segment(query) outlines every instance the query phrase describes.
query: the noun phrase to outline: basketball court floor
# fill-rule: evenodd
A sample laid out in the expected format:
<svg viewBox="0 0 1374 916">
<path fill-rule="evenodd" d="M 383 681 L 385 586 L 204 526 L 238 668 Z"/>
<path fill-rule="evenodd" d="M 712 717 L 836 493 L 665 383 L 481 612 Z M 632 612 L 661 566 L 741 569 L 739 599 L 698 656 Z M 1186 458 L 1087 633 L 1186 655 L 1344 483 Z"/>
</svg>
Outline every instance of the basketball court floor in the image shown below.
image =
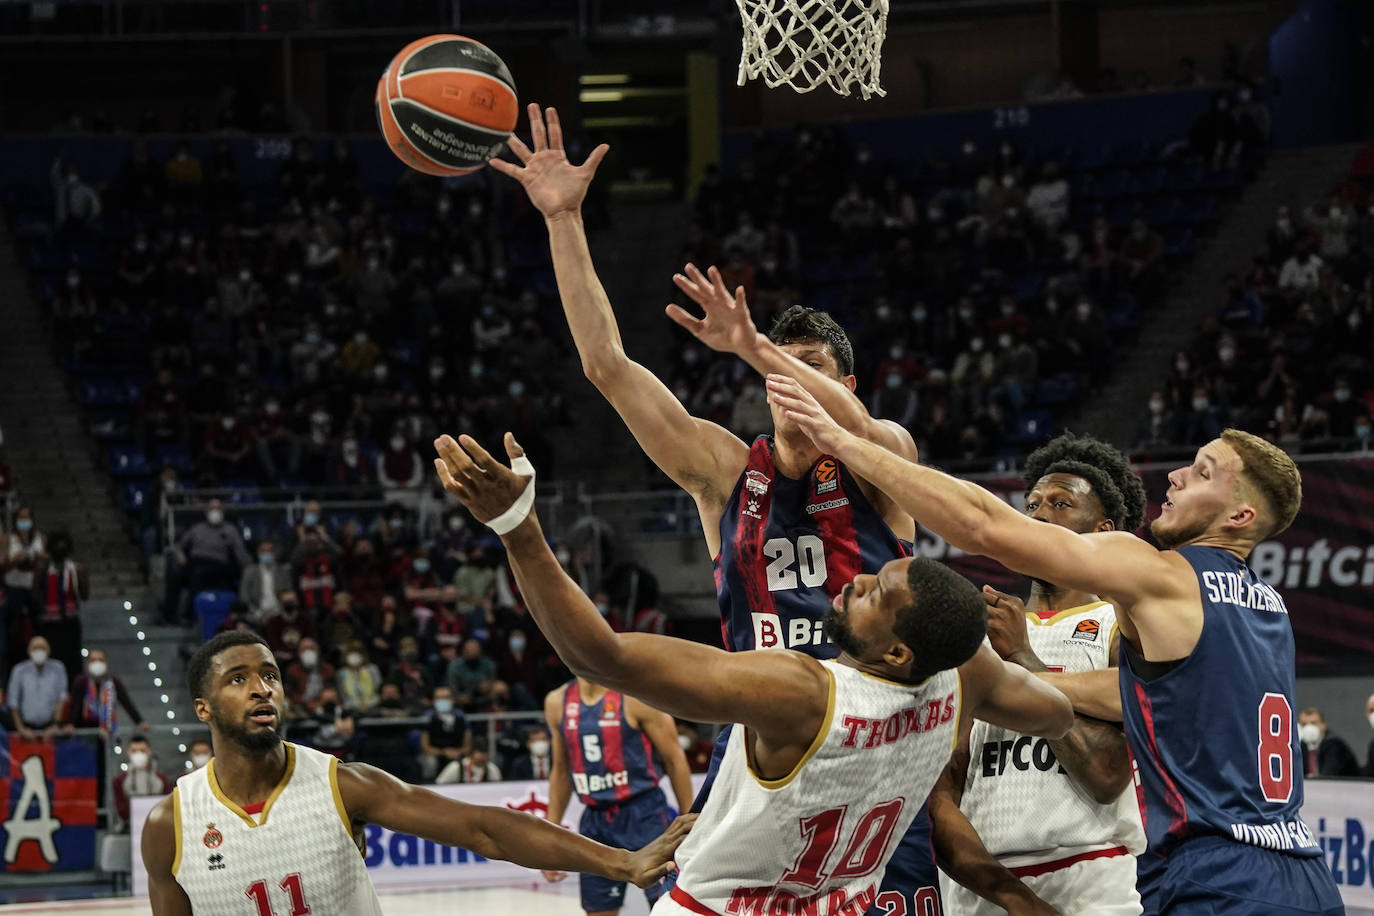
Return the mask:
<svg viewBox="0 0 1374 916">
<path fill-rule="evenodd" d="M 575 875 L 556 885 L 540 884 L 447 890 L 430 889 L 411 891 L 389 889 L 378 892 L 383 912 L 389 916 L 453 916 L 456 912 L 468 916 L 508 916 L 517 912 L 521 916 L 578 916 L 582 914 Z M 115 898 L 33 902 L 0 905 L 0 914 L 80 914 L 84 916 L 149 916 L 151 910 L 146 900 Z M 648 908 L 641 891 L 628 886 L 626 904 L 620 912 L 626 916 L 647 916 Z"/>
</svg>

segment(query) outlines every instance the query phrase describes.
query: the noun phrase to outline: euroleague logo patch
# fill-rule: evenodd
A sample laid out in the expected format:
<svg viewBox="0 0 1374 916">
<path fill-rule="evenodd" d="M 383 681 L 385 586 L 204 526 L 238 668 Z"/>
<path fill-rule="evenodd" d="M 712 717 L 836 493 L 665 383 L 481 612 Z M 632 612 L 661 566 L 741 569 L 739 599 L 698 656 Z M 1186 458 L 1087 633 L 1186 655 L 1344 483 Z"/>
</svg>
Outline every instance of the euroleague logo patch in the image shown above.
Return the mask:
<svg viewBox="0 0 1374 916">
<path fill-rule="evenodd" d="M 1095 642 L 1098 640 L 1100 631 L 1100 624 L 1098 620 L 1094 619 L 1084 619 L 1077 624 L 1071 638 L 1075 640 L 1091 642 Z"/>
<path fill-rule="evenodd" d="M 206 847 L 210 849 L 216 849 L 223 843 L 223 836 L 213 823 L 207 824 L 207 829 L 203 837 L 203 842 Z"/>
<path fill-rule="evenodd" d="M 839 484 L 838 473 L 838 467 L 834 459 L 828 457 L 821 460 L 816 467 L 814 477 L 816 482 L 815 491 L 817 495 L 833 492 L 838 489 Z"/>
</svg>

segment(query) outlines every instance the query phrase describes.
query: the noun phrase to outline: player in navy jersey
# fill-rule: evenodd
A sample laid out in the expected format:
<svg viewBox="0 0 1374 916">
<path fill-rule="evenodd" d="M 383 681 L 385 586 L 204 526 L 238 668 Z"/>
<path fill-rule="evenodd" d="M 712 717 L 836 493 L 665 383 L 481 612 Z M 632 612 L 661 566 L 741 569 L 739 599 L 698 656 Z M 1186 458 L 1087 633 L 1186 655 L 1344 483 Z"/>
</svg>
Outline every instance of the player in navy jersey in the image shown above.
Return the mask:
<svg viewBox="0 0 1374 916">
<path fill-rule="evenodd" d="M 1008 567 L 1039 579 L 1112 597 L 1123 636 L 1119 687 L 1127 740 L 1138 770 L 1138 796 L 1147 839 L 1142 889 L 1147 914 L 1337 914 L 1345 911 L 1318 844 L 1300 818 L 1303 770 L 1295 724 L 1295 649 L 1286 609 L 1280 596 L 1245 564 L 1254 546 L 1289 526 L 1301 505 L 1301 477 L 1293 460 L 1276 445 L 1233 428 L 1199 449 L 1192 465 L 1171 472 L 1161 515 L 1150 526 L 1160 550 L 1127 532 L 1082 534 L 1029 519 L 982 488 L 901 459 L 842 430 L 792 378 L 770 377 L 770 396 L 826 450 L 879 484 L 921 522 L 963 551 L 993 557 Z M 1080 679 L 1100 685 L 1101 671 L 1047 676 L 1057 685 Z M 1101 714 L 1101 699 L 1079 706 L 1085 714 Z"/>
<path fill-rule="evenodd" d="M 641 702 L 579 677 L 547 694 L 543 708 L 551 732 L 553 757 L 549 780 L 548 820 L 560 824 L 574 789 L 585 807 L 578 830 L 585 836 L 613 847 L 636 850 L 661 833 L 674 816 L 658 782 L 667 774 L 680 811 L 686 811 L 692 799 L 690 772 L 672 717 Z M 626 884 L 584 873 L 579 876 L 582 908 L 591 916 L 609 916 L 621 909 Z M 650 907 L 667 890 L 667 881 L 644 888 Z M 555 882 L 567 876 L 564 872 L 544 871 L 545 878 Z"/>
<path fill-rule="evenodd" d="M 653 463 L 694 498 L 716 574 L 725 644 L 728 649 L 791 648 L 825 660 L 838 654 L 821 632 L 821 621 L 834 596 L 857 574 L 874 574 L 886 562 L 907 554 L 901 542 L 915 537 L 912 518 L 877 488 L 817 448 L 801 430 L 774 410 L 774 433 L 749 445 L 718 424 L 693 417 L 659 379 L 625 354 L 609 299 L 596 275 L 581 222 L 580 206 L 606 147 L 598 147 L 579 168 L 567 162 L 556 112 L 529 106 L 533 150 L 512 135 L 509 146 L 524 166 L 493 160 L 493 167 L 522 183 L 532 203 L 545 217 L 561 300 L 585 374 L 614 407 Z M 690 266 L 674 281 L 707 311 L 701 320 L 674 306 L 667 313 L 712 348 L 737 354 L 758 372 L 783 371 L 797 378 L 847 429 L 885 449 L 914 460 L 917 452 L 910 434 L 897 423 L 874 419 L 854 393 L 853 350 L 842 329 L 826 314 L 797 306 L 782 316 L 768 337 L 755 330 L 742 292 L 728 293 L 714 267 L 705 276 Z M 914 910 L 921 916 L 939 916 L 938 883 L 929 840 L 929 821 L 922 810 L 888 869 L 894 886 L 884 888 L 890 916 Z M 727 736 L 723 736 L 712 763 L 717 765 Z"/>
</svg>

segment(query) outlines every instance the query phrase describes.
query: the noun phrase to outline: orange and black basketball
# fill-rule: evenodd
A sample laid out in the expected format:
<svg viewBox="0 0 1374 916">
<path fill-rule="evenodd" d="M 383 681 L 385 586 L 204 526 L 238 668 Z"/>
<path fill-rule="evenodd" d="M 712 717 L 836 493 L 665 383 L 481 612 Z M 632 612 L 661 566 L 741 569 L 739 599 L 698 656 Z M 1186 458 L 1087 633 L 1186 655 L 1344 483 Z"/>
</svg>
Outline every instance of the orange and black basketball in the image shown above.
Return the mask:
<svg viewBox="0 0 1374 916">
<path fill-rule="evenodd" d="M 514 81 L 504 61 L 488 47 L 464 36 L 441 34 L 419 39 L 404 47 L 389 64 L 378 83 L 375 99 L 379 126 L 391 150 L 408 166 L 425 173 L 442 176 L 462 175 L 482 167 L 489 159 L 499 154 L 517 121 L 519 104 Z"/>
</svg>

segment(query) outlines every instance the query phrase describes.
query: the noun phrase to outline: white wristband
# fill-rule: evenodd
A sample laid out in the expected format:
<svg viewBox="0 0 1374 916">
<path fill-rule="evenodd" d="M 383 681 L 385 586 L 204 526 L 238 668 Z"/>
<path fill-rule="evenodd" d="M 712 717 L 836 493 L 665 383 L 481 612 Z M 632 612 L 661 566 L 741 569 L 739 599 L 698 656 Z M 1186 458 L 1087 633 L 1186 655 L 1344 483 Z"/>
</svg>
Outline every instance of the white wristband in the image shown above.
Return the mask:
<svg viewBox="0 0 1374 916">
<path fill-rule="evenodd" d="M 535 470 L 528 457 L 523 455 L 511 460 L 511 470 L 520 476 L 529 478 L 528 484 L 510 507 L 501 514 L 486 523 L 498 536 L 503 536 L 512 531 L 525 521 L 533 506 L 535 495 Z"/>
</svg>

